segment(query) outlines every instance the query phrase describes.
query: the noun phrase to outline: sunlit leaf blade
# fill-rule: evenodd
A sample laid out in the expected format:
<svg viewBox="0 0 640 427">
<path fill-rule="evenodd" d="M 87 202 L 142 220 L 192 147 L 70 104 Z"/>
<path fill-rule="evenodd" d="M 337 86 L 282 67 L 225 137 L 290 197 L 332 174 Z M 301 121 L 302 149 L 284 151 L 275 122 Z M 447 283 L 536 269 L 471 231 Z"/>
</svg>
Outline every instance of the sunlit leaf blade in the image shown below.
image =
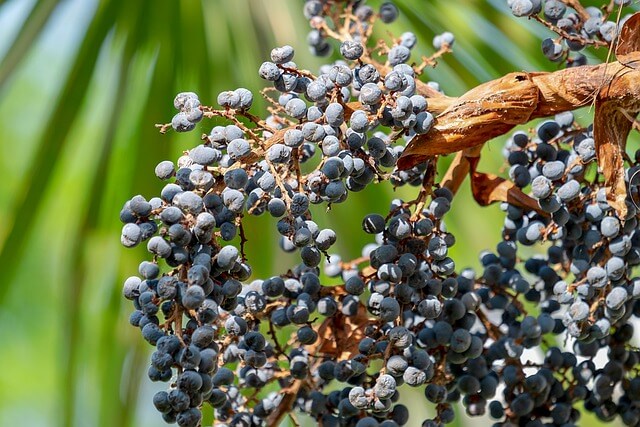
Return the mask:
<svg viewBox="0 0 640 427">
<path fill-rule="evenodd" d="M 106 131 L 96 143 L 97 160 L 95 165 L 87 211 L 79 226 L 79 235 L 90 237 L 96 235 L 100 210 L 110 208 L 104 205 L 103 193 L 108 182 L 102 178 L 107 175 L 115 138 L 125 109 L 120 103 L 127 98 L 127 89 L 132 89 L 129 78 L 133 57 L 140 45 L 142 32 L 134 28 L 119 28 L 126 40 L 120 63 L 117 67 L 117 78 L 112 102 L 105 117 Z M 95 370 L 106 390 L 117 390 L 121 373 L 120 363 L 113 363 L 114 360 L 120 360 L 124 355 L 123 349 L 112 346 L 117 337 L 117 332 L 112 325 L 116 324 L 120 303 L 120 293 L 113 291 L 108 298 L 107 310 L 100 316 L 99 365 L 103 368 Z M 66 370 L 69 374 L 66 385 L 65 406 L 66 423 L 70 423 L 74 410 L 73 406 L 78 393 L 77 387 L 78 361 L 82 354 L 80 350 L 83 339 L 79 325 L 83 324 L 82 310 L 70 310 L 67 331 L 69 354 Z M 86 279 L 90 275 L 94 262 L 87 254 L 92 253 L 92 239 L 79 239 L 72 244 L 72 258 L 81 260 L 69 285 L 69 299 L 76 302 L 75 307 L 83 307 L 92 296 L 85 285 Z M 106 394 L 101 401 L 99 421 L 101 425 L 126 425 L 131 412 L 126 410 L 126 402 L 116 399 L 114 395 Z M 144 12 L 144 4 L 140 2 L 141 7 L 129 9 L 128 18 L 135 23 Z"/>
<path fill-rule="evenodd" d="M 52 113 L 44 128 L 43 135 L 45 135 L 30 166 L 23 185 L 24 192 L 15 209 L 14 222 L 0 252 L 0 265 L 7 266 L 5 273 L 9 282 L 23 254 L 25 242 L 25 235 L 29 235 L 29 227 L 36 215 L 45 187 L 36 183 L 47 182 L 66 141 L 66 137 L 83 103 L 101 46 L 113 24 L 112 19 L 118 9 L 120 1 L 109 1 L 97 11 L 92 24 L 79 50 L 56 105 L 52 105 Z M 0 287 L 0 305 L 6 296 L 9 287 Z"/>
<path fill-rule="evenodd" d="M 0 87 L 2 87 L 10 77 L 22 60 L 29 53 L 30 48 L 41 34 L 43 29 L 59 2 L 56 0 L 42 0 L 36 2 L 34 6 L 20 31 L 12 42 L 11 48 L 4 57 L 0 59 Z"/>
</svg>

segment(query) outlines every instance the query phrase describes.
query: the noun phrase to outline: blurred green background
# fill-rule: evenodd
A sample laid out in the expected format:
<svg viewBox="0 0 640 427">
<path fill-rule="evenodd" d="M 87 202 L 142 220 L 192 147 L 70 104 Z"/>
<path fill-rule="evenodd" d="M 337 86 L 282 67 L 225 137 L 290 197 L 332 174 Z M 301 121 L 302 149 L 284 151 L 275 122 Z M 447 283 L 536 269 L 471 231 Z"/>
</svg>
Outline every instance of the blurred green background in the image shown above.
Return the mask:
<svg viewBox="0 0 640 427">
<path fill-rule="evenodd" d="M 177 158 L 183 150 L 197 144 L 197 135 L 210 129 L 217 121 L 202 121 L 195 133 L 159 135 L 153 124 L 167 122 L 173 114 L 172 100 L 177 91 L 197 91 L 203 103 L 213 104 L 218 91 L 243 86 L 256 91 L 264 86 L 256 71 L 275 45 L 290 44 L 297 49 L 296 60 L 301 67 L 316 71 L 323 61 L 310 55 L 305 42 L 308 25 L 301 14 L 302 0 L 66 0 L 0 0 L 0 167 L 3 172 L 0 197 L 0 426 L 155 426 L 164 424 L 150 403 L 153 392 L 165 386 L 151 383 L 146 377 L 150 348 L 127 322 L 131 304 L 121 297 L 121 282 L 136 272 L 145 249 L 126 250 L 118 243 L 121 225 L 117 216 L 124 202 L 136 193 L 152 198 L 163 184 L 154 177 L 153 168 L 160 160 Z M 458 95 L 477 84 L 515 70 L 553 70 L 555 66 L 542 58 L 539 39 L 548 33 L 538 24 L 511 17 L 503 0 L 397 0 L 403 14 L 395 24 L 377 29 L 380 37 L 414 30 L 420 41 L 411 58 L 433 53 L 432 36 L 448 29 L 457 36 L 453 54 L 443 59 L 435 70 L 427 70 L 427 78 L 438 81 L 449 95 Z M 474 266 L 479 249 L 493 248 L 500 237 L 499 207 L 478 208 L 464 185 L 446 222 L 457 236 L 457 244 L 451 249 L 459 267 Z M 361 193 L 351 195 L 348 205 L 337 206 L 321 222 L 338 230 L 338 250 L 344 259 L 358 256 L 367 236 L 355 233 L 365 212 L 384 212 L 393 197 L 411 198 L 415 190 L 394 191 L 385 184 Z M 248 232 L 260 230 L 260 239 L 249 239 L 249 256 L 257 276 L 285 271 L 292 259 L 278 255 L 273 225 L 267 217 L 252 221 Z M 501 165 L 501 140 L 486 145 L 481 169 L 497 171 Z M 262 113 L 265 107 L 258 102 L 251 110 Z M 422 403 L 410 409 L 423 414 Z M 585 52 L 594 63 L 593 52 Z"/>
</svg>

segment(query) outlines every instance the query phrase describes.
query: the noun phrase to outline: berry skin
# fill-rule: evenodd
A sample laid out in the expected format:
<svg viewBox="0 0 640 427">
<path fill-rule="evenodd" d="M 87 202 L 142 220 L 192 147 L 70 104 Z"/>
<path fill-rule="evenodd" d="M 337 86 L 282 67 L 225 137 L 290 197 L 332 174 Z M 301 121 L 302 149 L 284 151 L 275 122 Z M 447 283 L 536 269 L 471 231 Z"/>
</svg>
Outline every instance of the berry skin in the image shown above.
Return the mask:
<svg viewBox="0 0 640 427">
<path fill-rule="evenodd" d="M 290 45 L 285 45 L 281 47 L 275 48 L 271 51 L 271 59 L 274 63 L 279 64 L 284 64 L 292 60 L 294 55 L 294 50 Z"/>
<path fill-rule="evenodd" d="M 534 12 L 534 6 L 532 0 L 513 0 L 510 7 L 512 12 L 515 16 L 520 17 L 530 15 Z"/>
<path fill-rule="evenodd" d="M 189 120 L 189 118 L 186 112 L 179 112 L 172 118 L 171 125 L 174 130 L 178 132 L 187 132 L 193 130 L 195 127 L 195 123 Z"/>
<path fill-rule="evenodd" d="M 372 105 L 376 104 L 380 101 L 382 96 L 382 92 L 376 84 L 372 83 L 365 83 L 362 88 L 360 92 L 360 100 L 363 104 Z"/>
<path fill-rule="evenodd" d="M 380 7 L 379 11 L 380 19 L 385 23 L 390 23 L 394 21 L 398 18 L 399 12 L 397 8 L 393 3 L 389 2 L 384 2 Z"/>
<path fill-rule="evenodd" d="M 282 73 L 282 71 L 278 68 L 276 64 L 272 62 L 264 62 L 261 66 L 259 70 L 259 74 L 263 79 L 274 82 L 279 78 Z"/>
<path fill-rule="evenodd" d="M 407 62 L 411 54 L 410 49 L 403 45 L 399 45 L 393 47 L 389 52 L 389 61 L 392 66 Z"/>
<path fill-rule="evenodd" d="M 364 51 L 363 45 L 354 41 L 348 40 L 341 44 L 340 48 L 340 52 L 342 56 L 349 60 L 356 60 L 360 58 Z"/>
</svg>

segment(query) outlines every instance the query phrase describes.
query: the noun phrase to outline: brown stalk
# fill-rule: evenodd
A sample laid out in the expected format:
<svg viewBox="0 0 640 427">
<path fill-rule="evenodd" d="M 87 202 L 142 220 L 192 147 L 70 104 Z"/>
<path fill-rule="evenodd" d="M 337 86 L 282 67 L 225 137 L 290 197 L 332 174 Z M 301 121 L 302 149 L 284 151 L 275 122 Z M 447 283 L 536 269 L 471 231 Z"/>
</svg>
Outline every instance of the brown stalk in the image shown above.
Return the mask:
<svg viewBox="0 0 640 427">
<path fill-rule="evenodd" d="M 467 175 L 469 174 L 471 167 L 471 159 L 480 157 L 481 146 L 473 147 L 472 148 L 459 151 L 446 172 L 440 184 L 443 187 L 447 188 L 455 195 L 459 189 Z"/>
<path fill-rule="evenodd" d="M 549 216 L 549 214 L 541 210 L 536 200 L 527 195 L 512 182 L 493 174 L 476 172 L 472 167 L 471 180 L 471 187 L 474 198 L 479 205 L 486 206 L 495 202 L 507 202 L 512 205 L 525 208 L 529 210 L 535 211 L 544 216 Z"/>
<path fill-rule="evenodd" d="M 590 18 L 589 14 L 582 4 L 581 4 L 579 0 L 561 0 L 564 4 L 574 9 L 581 19 L 586 21 L 586 20 Z"/>
</svg>

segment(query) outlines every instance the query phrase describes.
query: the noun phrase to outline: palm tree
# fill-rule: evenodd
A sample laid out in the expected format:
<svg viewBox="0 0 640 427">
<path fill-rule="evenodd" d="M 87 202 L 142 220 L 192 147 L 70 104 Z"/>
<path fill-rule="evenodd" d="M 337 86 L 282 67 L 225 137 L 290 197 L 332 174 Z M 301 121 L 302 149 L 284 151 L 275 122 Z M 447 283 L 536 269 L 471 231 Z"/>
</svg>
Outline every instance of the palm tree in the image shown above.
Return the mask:
<svg viewBox="0 0 640 427">
<path fill-rule="evenodd" d="M 143 251 L 133 254 L 120 248 L 118 211 L 135 190 L 151 196 L 161 187 L 152 175 L 155 164 L 184 150 L 187 136 L 160 136 L 153 123 L 165 122 L 173 115 L 171 101 L 178 90 L 196 90 L 203 101 L 214 100 L 218 91 L 243 86 L 256 91 L 263 86 L 255 71 L 274 45 L 289 43 L 298 50 L 297 61 L 315 70 L 322 62 L 308 54 L 305 45 L 306 24 L 296 0 L 174 1 L 74 0 L 0 0 L 0 164 L 5 173 L 0 192 L 0 308 L 3 372 L 0 390 L 0 423 L 4 425 L 119 426 L 157 425 L 159 421 L 150 404 L 151 387 L 146 379 L 149 349 L 127 322 L 128 310 L 121 296 L 122 279 L 135 272 Z M 438 67 L 426 74 L 451 94 L 458 94 L 474 85 L 513 70 L 550 68 L 538 53 L 541 28 L 517 21 L 507 13 L 504 2 L 398 0 L 404 17 L 390 28 L 397 34 L 411 28 L 421 41 L 420 54 L 430 54 L 433 35 L 449 29 L 457 34 L 455 53 L 443 59 Z M 476 238 L 478 231 L 497 222 L 495 215 L 475 215 L 473 204 L 468 209 L 458 209 L 449 220 L 450 229 L 471 237 L 466 254 L 496 243 Z M 357 219 L 373 209 L 381 212 L 393 193 L 385 188 L 352 199 L 347 214 Z M 260 259 L 256 271 L 265 274 L 274 262 L 268 237 L 248 248 Z M 347 238 L 340 249 L 358 255 L 362 241 Z M 487 162 L 497 169 L 499 149 L 488 146 Z M 456 255 L 471 265 L 476 259 L 459 251 Z M 333 224 L 346 235 L 352 224 Z M 200 125 L 205 133 L 215 123 Z"/>
</svg>

